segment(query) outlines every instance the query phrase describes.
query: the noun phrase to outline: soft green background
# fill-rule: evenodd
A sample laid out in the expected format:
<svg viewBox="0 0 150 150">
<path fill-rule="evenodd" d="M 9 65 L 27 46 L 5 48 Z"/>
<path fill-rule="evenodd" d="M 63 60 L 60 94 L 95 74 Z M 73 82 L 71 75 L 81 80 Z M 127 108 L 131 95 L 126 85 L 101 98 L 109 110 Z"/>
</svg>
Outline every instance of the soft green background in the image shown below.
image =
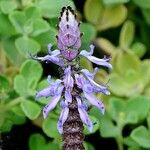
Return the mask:
<svg viewBox="0 0 150 150">
<path fill-rule="evenodd" d="M 96 95 L 102 99 L 106 107 L 106 113 L 102 116 L 96 108 L 91 108 L 90 113 L 91 118 L 95 123 L 93 133 L 89 133 L 85 127 L 85 135 L 94 134 L 97 130 L 103 138 L 115 138 L 119 150 L 123 150 L 125 147 L 129 150 L 143 150 L 150 149 L 150 56 L 150 0 L 84 0 L 83 13 L 77 6 L 79 19 L 83 21 L 80 28 L 84 35 L 82 39 L 82 45 L 81 49 L 85 49 L 89 50 L 89 46 L 92 41 L 97 46 L 94 54 L 98 57 L 103 57 L 104 54 L 112 56 L 111 62 L 114 68 L 110 71 L 101 69 L 97 74 L 95 80 L 99 83 L 108 85 L 111 92 L 111 96 Z M 43 98 L 40 102 L 35 102 L 35 92 L 47 86 L 47 82 L 43 72 L 42 66 L 39 62 L 29 59 L 29 53 L 35 54 L 39 53 L 46 54 L 48 43 L 52 43 L 56 48 L 56 38 L 57 30 L 56 25 L 61 7 L 69 5 L 76 9 L 74 2 L 70 0 L 0 0 L 0 133 L 10 132 L 13 125 L 20 125 L 25 123 L 28 117 L 33 124 L 42 128 L 43 132 L 54 140 L 47 143 L 43 136 L 39 134 L 32 134 L 29 139 L 29 150 L 37 150 L 60 149 L 61 143 L 61 137 L 56 129 L 56 125 L 60 111 L 59 107 L 49 114 L 48 118 L 43 121 L 42 112 L 42 108 L 49 101 Z M 81 65 L 92 71 L 93 67 L 91 63 L 83 59 Z M 94 146 L 89 143 L 85 143 L 86 150 L 94 150 Z M 125 126 L 130 131 L 127 135 L 123 133 Z M 52 70 L 48 72 L 51 74 Z"/>
</svg>

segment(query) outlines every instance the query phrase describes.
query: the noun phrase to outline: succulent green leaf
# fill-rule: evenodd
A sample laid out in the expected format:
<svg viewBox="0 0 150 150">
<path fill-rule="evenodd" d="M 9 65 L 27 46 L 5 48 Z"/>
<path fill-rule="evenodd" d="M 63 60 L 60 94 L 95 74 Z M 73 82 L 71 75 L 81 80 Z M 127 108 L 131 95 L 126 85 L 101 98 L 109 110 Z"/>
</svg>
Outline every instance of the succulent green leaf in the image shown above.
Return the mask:
<svg viewBox="0 0 150 150">
<path fill-rule="evenodd" d="M 113 97 L 109 99 L 109 109 L 110 115 L 114 121 L 115 120 L 116 122 L 120 122 L 124 123 L 124 121 L 125 115 L 124 110 L 126 106 L 126 104 L 123 99 L 115 97 Z"/>
<path fill-rule="evenodd" d="M 115 54 L 116 50 L 116 47 L 108 40 L 104 38 L 97 38 L 96 40 L 96 44 L 103 50 L 107 53 L 112 55 Z"/>
<path fill-rule="evenodd" d="M 141 147 L 146 148 L 150 148 L 150 141 L 149 143 L 150 137 L 150 131 L 148 131 L 146 127 L 142 126 L 140 126 L 138 127 L 131 132 L 131 135 L 132 139 L 136 141 Z"/>
<path fill-rule="evenodd" d="M 50 141 L 47 145 L 46 141 L 42 135 L 38 134 L 33 134 L 30 136 L 29 143 L 29 150 L 42 150 L 40 149 L 45 150 L 51 150 L 52 149 L 59 150 L 59 145 L 51 142 Z"/>
<path fill-rule="evenodd" d="M 96 35 L 96 30 L 94 26 L 90 24 L 86 23 L 82 23 L 80 26 L 80 29 L 82 33 L 83 31 L 84 35 L 82 38 L 82 45 L 81 49 L 89 49 L 89 45 L 91 42 L 91 41 L 95 39 Z"/>
<path fill-rule="evenodd" d="M 133 0 L 134 3 L 138 6 L 142 8 L 150 8 L 150 1 L 148 0 Z"/>
<path fill-rule="evenodd" d="M 103 2 L 105 5 L 109 5 L 120 4 L 129 2 L 131 0 L 103 0 Z"/>
<path fill-rule="evenodd" d="M 120 47 L 125 50 L 127 50 L 127 48 L 129 48 L 131 44 L 132 43 L 134 38 L 135 26 L 133 22 L 129 20 L 125 22 L 121 30 L 119 42 Z"/>
<path fill-rule="evenodd" d="M 118 72 L 123 75 L 129 70 L 132 70 L 139 71 L 140 67 L 140 61 L 138 57 L 137 56 L 130 52 L 121 52 L 119 53 L 118 53 L 116 65 Z"/>
<path fill-rule="evenodd" d="M 34 6 L 28 6 L 30 7 L 26 7 L 24 11 L 28 21 L 33 22 L 37 19 L 39 19 L 41 17 L 41 13 L 39 8 Z"/>
<path fill-rule="evenodd" d="M 31 38 L 27 37 L 20 37 L 15 40 L 15 45 L 17 49 L 21 55 L 27 58 L 28 56 L 29 58 L 29 53 L 34 54 L 35 54 L 40 51 L 40 44 L 38 42 Z"/>
<path fill-rule="evenodd" d="M 135 42 L 131 47 L 131 51 L 135 54 L 140 58 L 143 57 L 146 52 L 146 47 L 143 43 L 139 42 Z"/>
<path fill-rule="evenodd" d="M 33 28 L 33 33 L 32 31 L 31 36 L 37 36 L 43 33 L 48 31 L 50 29 L 49 25 L 46 21 L 41 19 L 38 19 L 34 21 Z"/>
<path fill-rule="evenodd" d="M 147 9 L 142 9 L 142 12 L 147 23 L 150 25 L 150 7 Z"/>
<path fill-rule="evenodd" d="M 23 111 L 28 118 L 32 120 L 36 119 L 40 114 L 41 113 L 41 109 L 39 105 L 35 102 L 32 101 L 28 99 L 24 99 L 21 103 L 21 107 Z"/>
<path fill-rule="evenodd" d="M 23 12 L 17 11 L 13 11 L 10 15 L 9 13 L 9 18 L 12 24 L 15 28 L 18 33 L 24 33 L 24 24 L 27 18 L 26 17 L 25 13 Z"/>
<path fill-rule="evenodd" d="M 27 84 L 24 77 L 21 75 L 17 75 L 16 77 L 15 75 L 14 84 L 14 88 L 17 93 L 21 96 L 22 96 L 26 97 L 28 94 L 27 88 L 28 90 L 27 85 Z"/>
<path fill-rule="evenodd" d="M 30 136 L 29 143 L 29 149 L 32 150 L 38 150 L 42 149 L 43 150 L 43 146 L 47 143 L 46 142 L 43 136 L 39 134 L 33 134 Z"/>
<path fill-rule="evenodd" d="M 37 62 L 33 60 L 26 60 L 28 61 L 24 62 L 22 66 L 21 65 L 21 69 L 20 72 L 22 76 L 23 76 L 26 82 L 28 88 L 31 89 L 35 89 L 37 85 L 37 84 L 40 79 L 42 75 L 42 68 L 40 64 L 40 63 Z"/>
<path fill-rule="evenodd" d="M 8 14 L 12 12 L 13 10 L 17 8 L 17 2 L 15 1 L 4 0 L 0 1 L 0 8 L 4 14 Z"/>
<path fill-rule="evenodd" d="M 123 5 L 118 5 L 114 6 L 109 6 L 105 7 L 104 12 L 103 10 L 103 14 L 100 21 L 99 20 L 99 24 L 97 24 L 97 29 L 100 30 L 105 30 L 109 28 L 116 27 L 123 23 L 127 16 L 127 10 L 125 6 Z"/>
<path fill-rule="evenodd" d="M 8 79 L 4 76 L 0 75 L 0 93 L 3 92 L 7 91 L 9 88 L 9 83 Z"/>
<path fill-rule="evenodd" d="M 84 7 L 84 13 L 87 20 L 93 24 L 96 25 L 98 24 L 101 18 L 103 10 L 103 5 L 101 0 L 86 0 Z M 88 11 L 91 10 L 93 11 Z"/>
<path fill-rule="evenodd" d="M 60 135 L 57 129 L 57 122 L 58 120 L 54 118 L 53 118 L 50 116 L 44 120 L 42 127 L 43 130 L 46 135 L 52 138 L 59 138 L 60 136 Z M 50 115 L 52 115 L 53 112 L 52 111 Z"/>
<path fill-rule="evenodd" d="M 100 135 L 105 138 L 109 137 L 113 137 L 114 138 L 115 136 L 116 138 L 119 132 L 118 128 L 116 127 L 118 126 L 115 126 L 110 117 L 106 114 L 102 117 L 101 116 L 100 127 Z"/>
<path fill-rule="evenodd" d="M 38 9 L 41 9 L 42 16 L 50 18 L 58 17 L 61 9 L 63 6 L 68 6 L 68 5 L 72 7 L 73 9 L 74 7 L 74 5 L 72 1 L 70 0 L 55 0 L 55 4 L 53 0 L 41 0 L 36 2 L 36 6 L 40 8 Z"/>
<path fill-rule="evenodd" d="M 9 59 L 11 63 L 13 63 L 15 65 L 19 66 L 23 63 L 24 59 L 22 55 L 20 55 L 20 54 L 16 48 L 14 43 L 15 41 L 15 39 L 13 38 L 9 38 L 2 41 L 4 42 L 2 42 L 4 49 L 5 53 Z"/>
<path fill-rule="evenodd" d="M 46 32 L 39 35 L 33 38 L 37 41 L 38 41 L 39 44 L 44 47 L 45 50 L 46 48 L 45 52 L 47 52 L 47 47 L 48 43 L 52 43 L 50 44 L 56 45 L 56 40 L 57 30 L 55 28 L 51 27 L 50 28 L 47 32 Z"/>
<path fill-rule="evenodd" d="M 8 16 L 1 13 L 0 14 L 0 34 L 5 35 L 6 37 L 6 35 L 10 36 L 15 34 L 15 32 L 16 34 L 15 29 L 12 25 L 9 19 L 8 20 Z"/>
<path fill-rule="evenodd" d="M 128 116 L 133 113 L 135 113 L 138 119 L 138 121 L 141 121 L 145 119 L 148 114 L 150 107 L 150 99 L 149 97 L 139 96 L 138 97 L 130 98 L 127 102 L 126 112 L 127 116 Z"/>
</svg>

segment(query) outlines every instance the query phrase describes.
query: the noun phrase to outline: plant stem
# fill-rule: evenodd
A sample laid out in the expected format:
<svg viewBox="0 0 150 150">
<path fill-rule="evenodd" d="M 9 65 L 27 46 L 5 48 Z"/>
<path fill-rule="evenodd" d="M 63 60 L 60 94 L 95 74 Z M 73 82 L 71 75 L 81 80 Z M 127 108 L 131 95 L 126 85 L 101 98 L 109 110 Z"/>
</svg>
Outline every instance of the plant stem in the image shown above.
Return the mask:
<svg viewBox="0 0 150 150">
<path fill-rule="evenodd" d="M 121 135 L 117 137 L 116 140 L 118 148 L 118 150 L 123 150 L 123 139 L 122 135 Z"/>
<path fill-rule="evenodd" d="M 5 104 L 6 105 L 2 107 L 1 112 L 3 112 L 7 111 L 11 109 L 15 106 L 19 104 L 22 100 L 21 97 L 18 97 L 18 98 L 11 100 L 9 103 Z"/>
</svg>

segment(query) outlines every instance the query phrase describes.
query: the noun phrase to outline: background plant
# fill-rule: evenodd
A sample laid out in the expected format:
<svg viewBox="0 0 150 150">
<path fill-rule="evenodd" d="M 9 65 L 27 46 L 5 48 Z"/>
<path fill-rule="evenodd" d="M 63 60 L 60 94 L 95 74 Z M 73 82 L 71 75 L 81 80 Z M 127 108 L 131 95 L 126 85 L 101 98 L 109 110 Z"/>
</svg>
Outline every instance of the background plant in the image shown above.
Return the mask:
<svg viewBox="0 0 150 150">
<path fill-rule="evenodd" d="M 55 36 L 57 32 L 56 24 L 58 21 L 59 12 L 62 6 L 69 5 L 77 9 L 83 22 L 80 29 L 85 33 L 82 39 L 82 49 L 87 49 L 92 41 L 97 47 L 96 55 L 100 58 L 103 54 L 112 55 L 112 60 L 113 70 L 108 73 L 107 70 L 101 70 L 97 74 L 95 80 L 100 83 L 104 83 L 108 82 L 112 94 L 108 97 L 103 97 L 106 108 L 106 113 L 103 117 L 94 107 L 90 112 L 91 117 L 95 122 L 93 134 L 97 131 L 104 139 L 111 138 L 115 139 L 119 149 L 139 150 L 150 149 L 150 91 L 150 58 L 150 44 L 149 40 L 150 30 L 150 2 L 146 0 L 87 0 L 82 2 L 83 9 L 80 6 L 81 2 L 68 0 L 55 0 L 55 4 L 53 0 L 0 0 L 0 133 L 11 132 L 12 126 L 25 124 L 28 118 L 36 125 L 40 127 L 43 131 L 51 140 L 47 142 L 39 133 L 31 135 L 29 139 L 29 150 L 48 149 L 58 149 L 61 144 L 61 138 L 56 128 L 57 119 L 60 111 L 58 107 L 52 112 L 47 119 L 42 120 L 41 110 L 48 100 L 43 98 L 39 103 L 35 102 L 35 95 L 36 91 L 46 87 L 46 74 L 51 73 L 54 79 L 57 75 L 57 67 L 49 65 L 45 66 L 28 58 L 28 53 L 44 55 L 47 51 L 47 45 L 50 41 L 56 48 L 56 41 Z M 81 65 L 92 71 L 93 67 L 90 62 L 83 59 Z M 95 148 L 88 143 L 85 143 L 87 149 L 91 150 Z M 85 130 L 85 134 L 89 135 L 88 131 Z"/>
</svg>

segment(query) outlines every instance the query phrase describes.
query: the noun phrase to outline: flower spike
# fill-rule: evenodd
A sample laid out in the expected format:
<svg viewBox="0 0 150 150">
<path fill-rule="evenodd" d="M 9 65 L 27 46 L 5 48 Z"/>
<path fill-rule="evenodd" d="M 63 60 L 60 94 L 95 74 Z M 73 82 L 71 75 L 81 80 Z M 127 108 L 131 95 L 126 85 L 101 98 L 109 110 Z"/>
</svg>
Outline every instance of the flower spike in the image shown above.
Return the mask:
<svg viewBox="0 0 150 150">
<path fill-rule="evenodd" d="M 63 150 L 72 149 L 84 150 L 83 142 L 84 138 L 83 131 L 83 124 L 85 124 L 91 133 L 93 129 L 93 124 L 91 120 L 88 115 L 89 105 L 94 106 L 98 108 L 103 115 L 105 111 L 104 103 L 95 96 L 95 93 L 102 93 L 106 95 L 110 95 L 107 85 L 101 85 L 95 82 L 94 78 L 99 69 L 95 68 L 93 72 L 90 72 L 86 69 L 80 69 L 80 57 L 84 57 L 96 64 L 102 66 L 109 68 L 113 68 L 109 62 L 110 58 L 105 57 L 102 59 L 92 56 L 94 51 L 94 45 L 90 45 L 90 50 L 89 52 L 85 50 L 80 51 L 81 43 L 81 33 L 79 29 L 79 23 L 76 17 L 74 10 L 69 6 L 63 7 L 60 16 L 58 25 L 57 44 L 58 49 L 52 51 L 52 45 L 48 43 L 48 54 L 42 57 L 32 56 L 31 57 L 36 60 L 43 61 L 47 63 L 51 62 L 58 65 L 61 69 L 61 79 L 58 79 L 53 82 L 50 75 L 47 77 L 48 85 L 46 88 L 42 90 L 37 92 L 36 97 L 39 100 L 42 96 L 47 98 L 51 96 L 50 102 L 45 106 L 43 110 L 43 115 L 45 119 L 48 116 L 49 112 L 53 110 L 57 105 L 60 100 L 60 105 L 61 111 L 60 116 L 58 120 L 57 127 L 58 131 L 63 137 Z"/>
</svg>

